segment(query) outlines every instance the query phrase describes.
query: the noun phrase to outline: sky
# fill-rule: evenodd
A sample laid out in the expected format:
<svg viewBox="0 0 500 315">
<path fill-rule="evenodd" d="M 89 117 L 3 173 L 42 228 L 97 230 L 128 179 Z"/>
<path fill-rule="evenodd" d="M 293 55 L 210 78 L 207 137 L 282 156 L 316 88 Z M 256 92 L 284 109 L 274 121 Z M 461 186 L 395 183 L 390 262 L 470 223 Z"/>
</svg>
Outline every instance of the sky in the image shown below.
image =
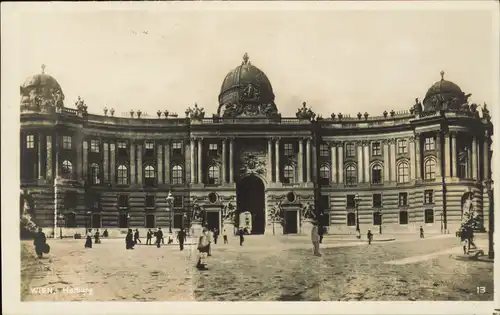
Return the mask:
<svg viewBox="0 0 500 315">
<path fill-rule="evenodd" d="M 41 72 L 41 64 L 46 65 L 45 72 L 58 80 L 66 97 L 66 107 L 73 107 L 78 95 L 85 100 L 90 112 L 101 113 L 104 107 L 114 108 L 117 114 L 139 109 L 153 117 L 158 109 L 177 112 L 182 115 L 186 108 L 196 103 L 210 114 L 217 111 L 220 88 L 225 75 L 240 64 L 244 53 L 248 53 L 251 63 L 266 73 L 274 89 L 278 110 L 285 116 L 293 116 L 304 100 L 316 112 L 326 117 L 333 112 L 355 115 L 359 112 L 381 115 L 384 110 L 408 110 L 416 97 L 423 99 L 428 88 L 440 78 L 440 70 L 445 71 L 445 79 L 455 82 L 467 93 L 472 93 L 471 102 L 492 104 L 495 96 L 492 82 L 497 80 L 494 68 L 493 14 L 492 10 L 326 10 L 313 7 L 308 10 L 268 10 L 260 6 L 253 10 L 224 8 L 207 10 L 163 6 L 161 10 L 79 10 L 33 9 L 18 13 L 19 59 L 19 85 L 31 75 Z"/>
</svg>

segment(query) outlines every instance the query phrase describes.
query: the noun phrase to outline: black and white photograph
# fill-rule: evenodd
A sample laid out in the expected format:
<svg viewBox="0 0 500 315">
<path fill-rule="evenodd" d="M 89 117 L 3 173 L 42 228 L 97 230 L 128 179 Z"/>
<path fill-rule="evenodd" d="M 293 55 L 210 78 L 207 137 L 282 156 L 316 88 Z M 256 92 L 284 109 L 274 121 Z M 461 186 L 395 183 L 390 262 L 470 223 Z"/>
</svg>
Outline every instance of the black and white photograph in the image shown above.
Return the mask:
<svg viewBox="0 0 500 315">
<path fill-rule="evenodd" d="M 7 314 L 21 314 L 33 304 L 31 314 L 50 311 L 59 315 L 58 304 L 37 302 L 69 302 L 65 314 L 84 312 L 75 302 L 141 302 L 135 313 L 153 302 L 269 302 L 280 306 L 291 302 L 325 302 L 314 306 L 319 312 L 336 313 L 338 302 L 353 302 L 341 312 L 349 313 L 366 302 L 390 302 L 400 306 L 391 313 L 417 312 L 446 314 L 446 310 L 429 308 L 428 302 L 448 302 L 448 310 L 492 314 L 496 306 L 494 274 L 494 206 L 496 166 L 495 125 L 498 121 L 499 89 L 499 55 L 498 2 L 481 1 L 458 4 L 378 2 L 364 3 L 240 2 L 190 2 L 78 4 L 74 3 L 2 4 L 2 243 L 10 262 L 2 265 L 4 294 L 11 296 Z M 272 306 L 259 308 L 250 305 L 233 308 L 233 313 L 273 312 Z M 200 313 L 214 311 L 197 304 Z M 220 309 L 232 303 L 214 303 Z M 357 313 L 375 312 L 368 307 Z"/>
</svg>

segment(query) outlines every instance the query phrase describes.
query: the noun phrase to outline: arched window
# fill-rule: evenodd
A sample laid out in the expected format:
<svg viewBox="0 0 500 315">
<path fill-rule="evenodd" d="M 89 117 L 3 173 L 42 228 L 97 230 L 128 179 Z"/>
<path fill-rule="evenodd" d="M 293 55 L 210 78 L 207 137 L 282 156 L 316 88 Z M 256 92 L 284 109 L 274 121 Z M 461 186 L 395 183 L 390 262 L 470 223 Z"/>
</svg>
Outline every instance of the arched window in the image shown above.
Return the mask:
<svg viewBox="0 0 500 315">
<path fill-rule="evenodd" d="M 427 180 L 431 180 L 435 179 L 436 173 L 435 174 L 436 163 L 434 159 L 430 159 L 426 160 L 424 165 L 425 173 L 425 179 Z"/>
<path fill-rule="evenodd" d="M 284 183 L 294 183 L 294 170 L 293 166 L 290 165 L 286 165 L 284 168 Z"/>
<path fill-rule="evenodd" d="M 146 186 L 154 186 L 156 182 L 155 181 L 155 168 L 151 165 L 147 165 L 144 170 L 144 174 L 145 182 Z"/>
<path fill-rule="evenodd" d="M 398 165 L 398 183 L 408 183 L 409 181 L 409 166 L 407 162 L 403 162 Z"/>
<path fill-rule="evenodd" d="M 350 165 L 346 167 L 345 177 L 346 175 L 345 181 L 346 185 L 356 185 L 357 179 L 356 168 L 354 165 Z"/>
<path fill-rule="evenodd" d="M 219 184 L 219 168 L 216 166 L 210 166 L 208 170 L 208 184 Z"/>
<path fill-rule="evenodd" d="M 328 183 L 330 180 L 330 169 L 328 166 L 324 165 L 320 167 L 320 180 L 322 184 L 328 184 Z"/>
<path fill-rule="evenodd" d="M 379 164 L 375 164 L 372 168 L 372 183 L 375 184 L 380 184 L 382 181 L 382 168 Z"/>
<path fill-rule="evenodd" d="M 128 170 L 126 166 L 124 165 L 119 165 L 117 169 L 117 183 L 120 185 L 124 185 L 128 184 Z"/>
<path fill-rule="evenodd" d="M 355 226 L 356 224 L 356 218 L 355 213 L 351 212 L 347 214 L 347 226 Z"/>
<path fill-rule="evenodd" d="M 174 165 L 172 169 L 172 184 L 183 184 L 183 171 L 182 166 L 178 165 Z M 192 171 L 194 171 L 193 169 Z"/>
<path fill-rule="evenodd" d="M 96 163 L 92 163 L 90 169 L 91 183 L 94 184 L 100 184 L 100 168 L 98 164 Z"/>
<path fill-rule="evenodd" d="M 66 160 L 62 162 L 62 174 L 63 178 L 70 179 L 72 178 L 73 171 L 72 167 L 72 163 L 70 161 Z"/>
</svg>

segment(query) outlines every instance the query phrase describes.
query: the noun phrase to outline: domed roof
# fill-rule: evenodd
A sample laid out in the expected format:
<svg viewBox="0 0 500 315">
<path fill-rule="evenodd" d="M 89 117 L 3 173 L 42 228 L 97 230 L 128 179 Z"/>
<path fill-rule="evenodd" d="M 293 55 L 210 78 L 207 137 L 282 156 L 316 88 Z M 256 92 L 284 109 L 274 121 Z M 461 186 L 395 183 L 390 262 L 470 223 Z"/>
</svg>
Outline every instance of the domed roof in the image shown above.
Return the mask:
<svg viewBox="0 0 500 315">
<path fill-rule="evenodd" d="M 223 117 L 254 116 L 271 116 L 277 114 L 277 109 L 274 103 L 275 98 L 271 84 L 265 73 L 250 63 L 248 54 L 244 54 L 243 61 L 240 65 L 229 72 L 224 78 L 219 96 L 219 105 L 218 114 Z"/>
<path fill-rule="evenodd" d="M 33 75 L 25 80 L 25 81 L 20 87 L 21 105 L 41 105 L 40 103 L 48 104 L 54 106 L 58 103 L 59 106 L 62 106 L 62 100 L 65 98 L 61 87 L 55 78 L 45 73 L 45 65 L 42 65 L 42 72 L 38 74 Z"/>
<path fill-rule="evenodd" d="M 441 80 L 434 83 L 428 90 L 423 101 L 424 111 L 433 111 L 445 109 L 455 109 L 462 105 L 467 99 L 469 95 L 467 97 L 458 85 L 450 81 L 444 80 L 444 71 L 441 71 Z M 447 104 L 447 108 L 442 108 L 442 104 Z"/>
</svg>

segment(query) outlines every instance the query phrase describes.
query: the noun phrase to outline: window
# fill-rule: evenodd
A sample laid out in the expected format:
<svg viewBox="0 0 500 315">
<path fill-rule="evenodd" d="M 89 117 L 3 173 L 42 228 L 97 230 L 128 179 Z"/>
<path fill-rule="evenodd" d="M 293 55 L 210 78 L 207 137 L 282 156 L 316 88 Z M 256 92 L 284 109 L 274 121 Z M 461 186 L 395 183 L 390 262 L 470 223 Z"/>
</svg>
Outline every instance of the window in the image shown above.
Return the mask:
<svg viewBox="0 0 500 315">
<path fill-rule="evenodd" d="M 63 149 L 68 149 L 68 150 L 72 149 L 72 137 L 70 136 L 63 136 Z"/>
<path fill-rule="evenodd" d="M 434 159 L 428 159 L 425 163 L 424 167 L 425 171 L 425 180 L 431 180 L 435 179 L 436 173 L 435 171 L 436 163 Z"/>
<path fill-rule="evenodd" d="M 173 205 L 174 208 L 182 208 L 183 206 L 183 196 L 174 196 Z"/>
<path fill-rule="evenodd" d="M 320 209 L 325 210 L 329 209 L 330 207 L 330 200 L 328 195 L 324 195 L 320 196 Z"/>
<path fill-rule="evenodd" d="M 399 214 L 399 224 L 402 225 L 407 225 L 408 223 L 408 211 L 400 211 Z"/>
<path fill-rule="evenodd" d="M 426 137 L 425 140 L 425 151 L 430 151 L 435 150 L 435 138 L 433 137 Z"/>
<path fill-rule="evenodd" d="M 330 152 L 329 147 L 327 144 L 320 144 L 320 156 L 324 157 L 328 157 Z"/>
<path fill-rule="evenodd" d="M 91 152 L 98 153 L 100 152 L 100 144 L 99 140 L 91 140 L 91 148 L 90 146 Z"/>
<path fill-rule="evenodd" d="M 294 154 L 293 149 L 293 144 L 289 143 L 285 143 L 284 146 L 284 155 L 287 156 L 292 156 Z"/>
<path fill-rule="evenodd" d="M 144 176 L 145 178 L 145 184 L 148 186 L 154 186 L 155 184 L 155 170 L 153 166 L 149 165 L 148 164 L 145 168 Z"/>
<path fill-rule="evenodd" d="M 290 165 L 286 165 L 284 168 L 284 183 L 294 183 L 294 168 Z"/>
<path fill-rule="evenodd" d="M 209 155 L 212 156 L 217 156 L 218 154 L 218 145 L 215 143 L 210 143 L 209 146 Z"/>
<path fill-rule="evenodd" d="M 174 141 L 172 144 L 172 151 L 173 155 L 182 155 L 182 142 L 180 141 Z"/>
<path fill-rule="evenodd" d="M 375 184 L 380 184 L 382 181 L 382 167 L 378 164 L 377 164 L 372 167 L 372 183 Z"/>
<path fill-rule="evenodd" d="M 126 213 L 120 213 L 119 216 L 119 228 L 127 228 L 129 227 L 129 223 L 128 214 Z"/>
<path fill-rule="evenodd" d="M 398 183 L 408 183 L 409 181 L 409 167 L 407 162 L 403 162 L 398 165 Z"/>
<path fill-rule="evenodd" d="M 347 226 L 355 226 L 356 224 L 356 218 L 355 213 L 351 212 L 347 214 Z"/>
<path fill-rule="evenodd" d="M 372 156 L 380 156 L 381 154 L 381 147 L 380 142 L 373 142 L 372 145 Z"/>
<path fill-rule="evenodd" d="M 183 184 L 183 170 L 181 166 L 179 165 L 175 165 L 172 169 L 172 184 Z M 192 171 L 194 171 L 193 169 Z"/>
<path fill-rule="evenodd" d="M 320 179 L 322 183 L 328 183 L 330 179 L 330 170 L 328 166 L 325 165 L 320 168 Z"/>
<path fill-rule="evenodd" d="M 408 150 L 407 140 L 403 139 L 399 140 L 398 141 L 398 154 L 405 154 L 409 151 Z"/>
<path fill-rule="evenodd" d="M 356 150 L 355 143 L 346 143 L 346 157 L 355 157 L 356 155 Z"/>
<path fill-rule="evenodd" d="M 120 185 L 124 185 L 128 184 L 128 170 L 126 166 L 124 165 L 119 165 L 117 169 L 117 184 Z"/>
<path fill-rule="evenodd" d="M 330 226 L 330 215 L 327 211 L 326 213 L 321 214 L 320 219 L 321 224 L 323 227 Z"/>
<path fill-rule="evenodd" d="M 64 194 L 64 198 L 63 202 L 64 208 L 68 210 L 71 209 L 76 209 L 78 205 L 78 196 L 76 192 L 72 191 L 69 191 Z"/>
<path fill-rule="evenodd" d="M 65 214 L 65 227 L 68 228 L 76 228 L 77 226 L 76 218 L 76 214 L 74 212 L 70 212 Z"/>
<path fill-rule="evenodd" d="M 434 210 L 432 209 L 426 209 L 424 215 L 424 222 L 427 223 L 434 223 Z"/>
<path fill-rule="evenodd" d="M 408 206 L 408 193 L 404 192 L 400 192 L 402 193 L 399 193 L 398 203 L 400 207 L 403 206 Z"/>
<path fill-rule="evenodd" d="M 373 206 L 374 208 L 378 208 L 382 207 L 382 194 L 373 194 L 372 198 L 373 200 Z"/>
<path fill-rule="evenodd" d="M 34 149 L 35 146 L 34 141 L 34 135 L 27 135 L 26 138 L 26 148 L 29 149 Z"/>
<path fill-rule="evenodd" d="M 432 204 L 434 203 L 433 196 L 433 190 L 425 190 L 424 193 L 424 204 Z"/>
<path fill-rule="evenodd" d="M 348 209 L 351 208 L 355 208 L 356 204 L 355 203 L 355 195 L 347 195 L 346 198 L 346 206 Z"/>
<path fill-rule="evenodd" d="M 219 184 L 219 168 L 216 166 L 210 166 L 208 170 L 208 184 Z"/>
<path fill-rule="evenodd" d="M 73 171 L 72 167 L 72 163 L 70 161 L 66 160 L 62 162 L 62 177 L 67 179 L 71 179 L 72 177 Z"/>
<path fill-rule="evenodd" d="M 180 229 L 182 227 L 183 219 L 183 215 L 181 214 L 175 214 L 173 217 L 173 228 L 176 229 Z"/>
<path fill-rule="evenodd" d="M 94 213 L 91 215 L 92 219 L 92 224 L 91 228 L 95 229 L 96 228 L 100 228 L 102 227 L 101 214 L 97 213 Z"/>
<path fill-rule="evenodd" d="M 346 175 L 345 181 L 346 185 L 356 185 L 357 179 L 356 171 L 356 167 L 353 165 L 348 165 L 346 169 Z"/>
<path fill-rule="evenodd" d="M 148 208 L 155 208 L 155 196 L 153 195 L 148 195 L 147 197 L 146 195 L 145 202 L 145 207 Z"/>
<path fill-rule="evenodd" d="M 100 184 L 100 168 L 98 164 L 94 163 L 92 163 L 90 169 L 91 167 L 90 173 L 91 179 L 91 183 L 97 185 L 95 184 Z"/>
<path fill-rule="evenodd" d="M 468 178 L 467 177 L 467 168 L 468 164 L 467 162 L 467 158 L 465 154 L 463 154 L 459 156 L 459 162 L 458 177 L 462 179 Z"/>
<path fill-rule="evenodd" d="M 124 141 L 119 141 L 118 144 L 118 149 L 127 149 L 127 143 Z"/>
<path fill-rule="evenodd" d="M 145 217 L 145 221 L 146 228 L 155 228 L 155 215 L 153 214 L 147 214 Z"/>
<path fill-rule="evenodd" d="M 382 222 L 382 216 L 380 212 L 374 212 L 373 215 L 373 225 L 378 226 L 380 226 Z"/>
<path fill-rule="evenodd" d="M 154 150 L 154 141 L 146 141 L 145 144 L 145 149 L 148 150 Z"/>
<path fill-rule="evenodd" d="M 128 208 L 128 206 L 129 200 L 128 195 L 119 195 L 118 198 L 118 206 L 120 209 L 124 209 Z"/>
</svg>

